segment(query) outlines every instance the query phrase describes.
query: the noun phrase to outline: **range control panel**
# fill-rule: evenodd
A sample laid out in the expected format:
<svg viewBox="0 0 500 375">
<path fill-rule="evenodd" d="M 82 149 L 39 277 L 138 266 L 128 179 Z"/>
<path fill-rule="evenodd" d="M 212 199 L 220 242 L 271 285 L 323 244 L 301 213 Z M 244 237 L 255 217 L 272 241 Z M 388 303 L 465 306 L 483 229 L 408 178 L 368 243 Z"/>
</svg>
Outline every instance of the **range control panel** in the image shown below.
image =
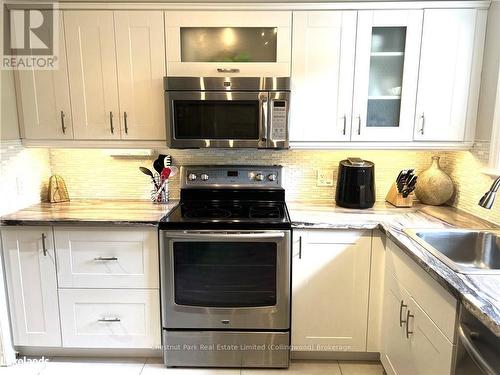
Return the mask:
<svg viewBox="0 0 500 375">
<path fill-rule="evenodd" d="M 181 188 L 255 188 L 272 189 L 281 188 L 282 178 L 282 166 L 186 166 L 181 168 Z"/>
</svg>

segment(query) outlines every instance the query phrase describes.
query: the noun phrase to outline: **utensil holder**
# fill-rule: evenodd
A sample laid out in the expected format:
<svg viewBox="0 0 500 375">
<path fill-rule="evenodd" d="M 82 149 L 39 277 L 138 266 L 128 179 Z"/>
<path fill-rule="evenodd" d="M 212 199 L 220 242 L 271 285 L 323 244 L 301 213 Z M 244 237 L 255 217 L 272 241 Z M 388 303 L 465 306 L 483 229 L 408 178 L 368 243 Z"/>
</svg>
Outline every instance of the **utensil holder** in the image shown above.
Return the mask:
<svg viewBox="0 0 500 375">
<path fill-rule="evenodd" d="M 413 198 L 414 194 L 410 193 L 407 197 L 403 197 L 403 195 L 398 191 L 396 183 L 393 183 L 386 197 L 386 201 L 395 206 L 396 207 L 412 207 L 413 205 Z"/>
<path fill-rule="evenodd" d="M 158 204 L 164 204 L 169 202 L 169 181 L 167 180 L 162 183 L 159 176 L 155 174 L 154 179 L 154 184 L 152 181 L 153 188 L 151 192 L 151 199 L 153 203 Z"/>
</svg>

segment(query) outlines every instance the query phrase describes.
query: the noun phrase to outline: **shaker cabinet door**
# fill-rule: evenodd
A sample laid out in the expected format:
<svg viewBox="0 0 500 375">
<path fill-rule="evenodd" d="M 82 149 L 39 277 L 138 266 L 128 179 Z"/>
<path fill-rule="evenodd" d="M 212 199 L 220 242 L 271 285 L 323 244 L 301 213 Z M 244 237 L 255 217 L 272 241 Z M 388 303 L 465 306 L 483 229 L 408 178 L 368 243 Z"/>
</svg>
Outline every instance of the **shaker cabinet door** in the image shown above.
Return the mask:
<svg viewBox="0 0 500 375">
<path fill-rule="evenodd" d="M 290 142 L 322 142 L 345 141 L 350 139 L 350 132 L 353 86 L 357 11 L 299 11 L 293 13 L 293 43 L 292 66 L 292 97 L 290 135 Z"/>
<path fill-rule="evenodd" d="M 29 70 L 15 70 L 15 79 L 22 137 L 29 140 L 52 139 L 56 140 L 65 139 L 73 139 L 73 131 L 69 87 L 62 13 L 59 13 L 59 38 L 58 69 L 50 70 L 29 69 Z"/>
<path fill-rule="evenodd" d="M 115 11 L 114 14 L 119 95 L 122 139 L 133 140 L 165 140 L 165 111 L 163 97 L 163 79 L 165 75 L 165 49 L 163 11 Z"/>
<path fill-rule="evenodd" d="M 66 39 L 71 100 L 73 111 L 73 124 L 75 139 L 81 140 L 120 139 L 120 123 L 117 80 L 115 42 L 112 11 L 64 11 L 64 20 Z"/>
<path fill-rule="evenodd" d="M 297 230 L 293 235 L 292 286 L 292 344 L 297 351 L 329 351 L 333 350 L 362 352 L 366 350 L 369 280 L 371 248 L 371 231 L 343 230 Z"/>
<path fill-rule="evenodd" d="M 411 141 L 414 124 L 414 117 L 420 49 L 423 10 L 385 10 L 375 11 L 367 10 L 358 12 L 356 59 L 351 141 Z"/>
<path fill-rule="evenodd" d="M 477 107 L 477 98 L 469 103 L 469 91 L 471 87 L 471 74 L 473 63 L 476 24 L 478 28 L 477 32 L 484 32 L 486 13 L 473 9 L 428 9 L 424 14 L 422 45 L 418 86 L 418 95 L 416 109 L 414 139 L 418 141 L 463 141 L 465 136 L 468 104 Z M 482 37 L 480 43 L 485 43 Z"/>
<path fill-rule="evenodd" d="M 9 299 L 10 313 L 14 345 L 25 346 L 44 346 L 57 347 L 61 346 L 61 338 L 59 318 L 59 306 L 58 302 L 54 245 L 52 230 L 50 227 L 3 227 L 2 232 L 2 244 Z"/>
</svg>

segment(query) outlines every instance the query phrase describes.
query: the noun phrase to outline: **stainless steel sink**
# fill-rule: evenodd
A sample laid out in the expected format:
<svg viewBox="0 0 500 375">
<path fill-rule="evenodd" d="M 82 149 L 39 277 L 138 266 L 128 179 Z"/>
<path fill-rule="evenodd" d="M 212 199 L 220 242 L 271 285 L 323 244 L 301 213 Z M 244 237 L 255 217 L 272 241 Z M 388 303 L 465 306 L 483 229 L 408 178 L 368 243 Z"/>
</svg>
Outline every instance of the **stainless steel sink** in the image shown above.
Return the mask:
<svg viewBox="0 0 500 375">
<path fill-rule="evenodd" d="M 500 274 L 500 230 L 482 230 L 438 229 L 414 230 L 408 229 L 404 231 L 414 240 L 424 247 L 441 261 L 457 272 L 465 274 Z"/>
</svg>

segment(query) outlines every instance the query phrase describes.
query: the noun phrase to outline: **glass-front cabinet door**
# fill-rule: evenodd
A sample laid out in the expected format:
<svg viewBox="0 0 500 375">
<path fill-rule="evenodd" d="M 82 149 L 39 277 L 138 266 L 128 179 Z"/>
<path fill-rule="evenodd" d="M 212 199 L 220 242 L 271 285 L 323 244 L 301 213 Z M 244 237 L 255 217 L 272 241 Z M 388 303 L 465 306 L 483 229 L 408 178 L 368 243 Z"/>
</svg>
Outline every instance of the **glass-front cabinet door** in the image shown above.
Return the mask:
<svg viewBox="0 0 500 375">
<path fill-rule="evenodd" d="M 423 11 L 419 10 L 402 11 L 396 10 L 387 11 L 359 11 L 358 16 L 358 28 L 353 107 L 351 141 L 411 141 L 413 134 L 414 119 L 418 72 L 420 44 Z"/>
<path fill-rule="evenodd" d="M 264 76 L 268 77 L 279 76 L 290 76 L 291 40 L 291 12 L 281 11 L 262 12 L 250 11 L 198 12 L 172 11 L 166 13 L 167 53 L 167 76 Z"/>
</svg>

